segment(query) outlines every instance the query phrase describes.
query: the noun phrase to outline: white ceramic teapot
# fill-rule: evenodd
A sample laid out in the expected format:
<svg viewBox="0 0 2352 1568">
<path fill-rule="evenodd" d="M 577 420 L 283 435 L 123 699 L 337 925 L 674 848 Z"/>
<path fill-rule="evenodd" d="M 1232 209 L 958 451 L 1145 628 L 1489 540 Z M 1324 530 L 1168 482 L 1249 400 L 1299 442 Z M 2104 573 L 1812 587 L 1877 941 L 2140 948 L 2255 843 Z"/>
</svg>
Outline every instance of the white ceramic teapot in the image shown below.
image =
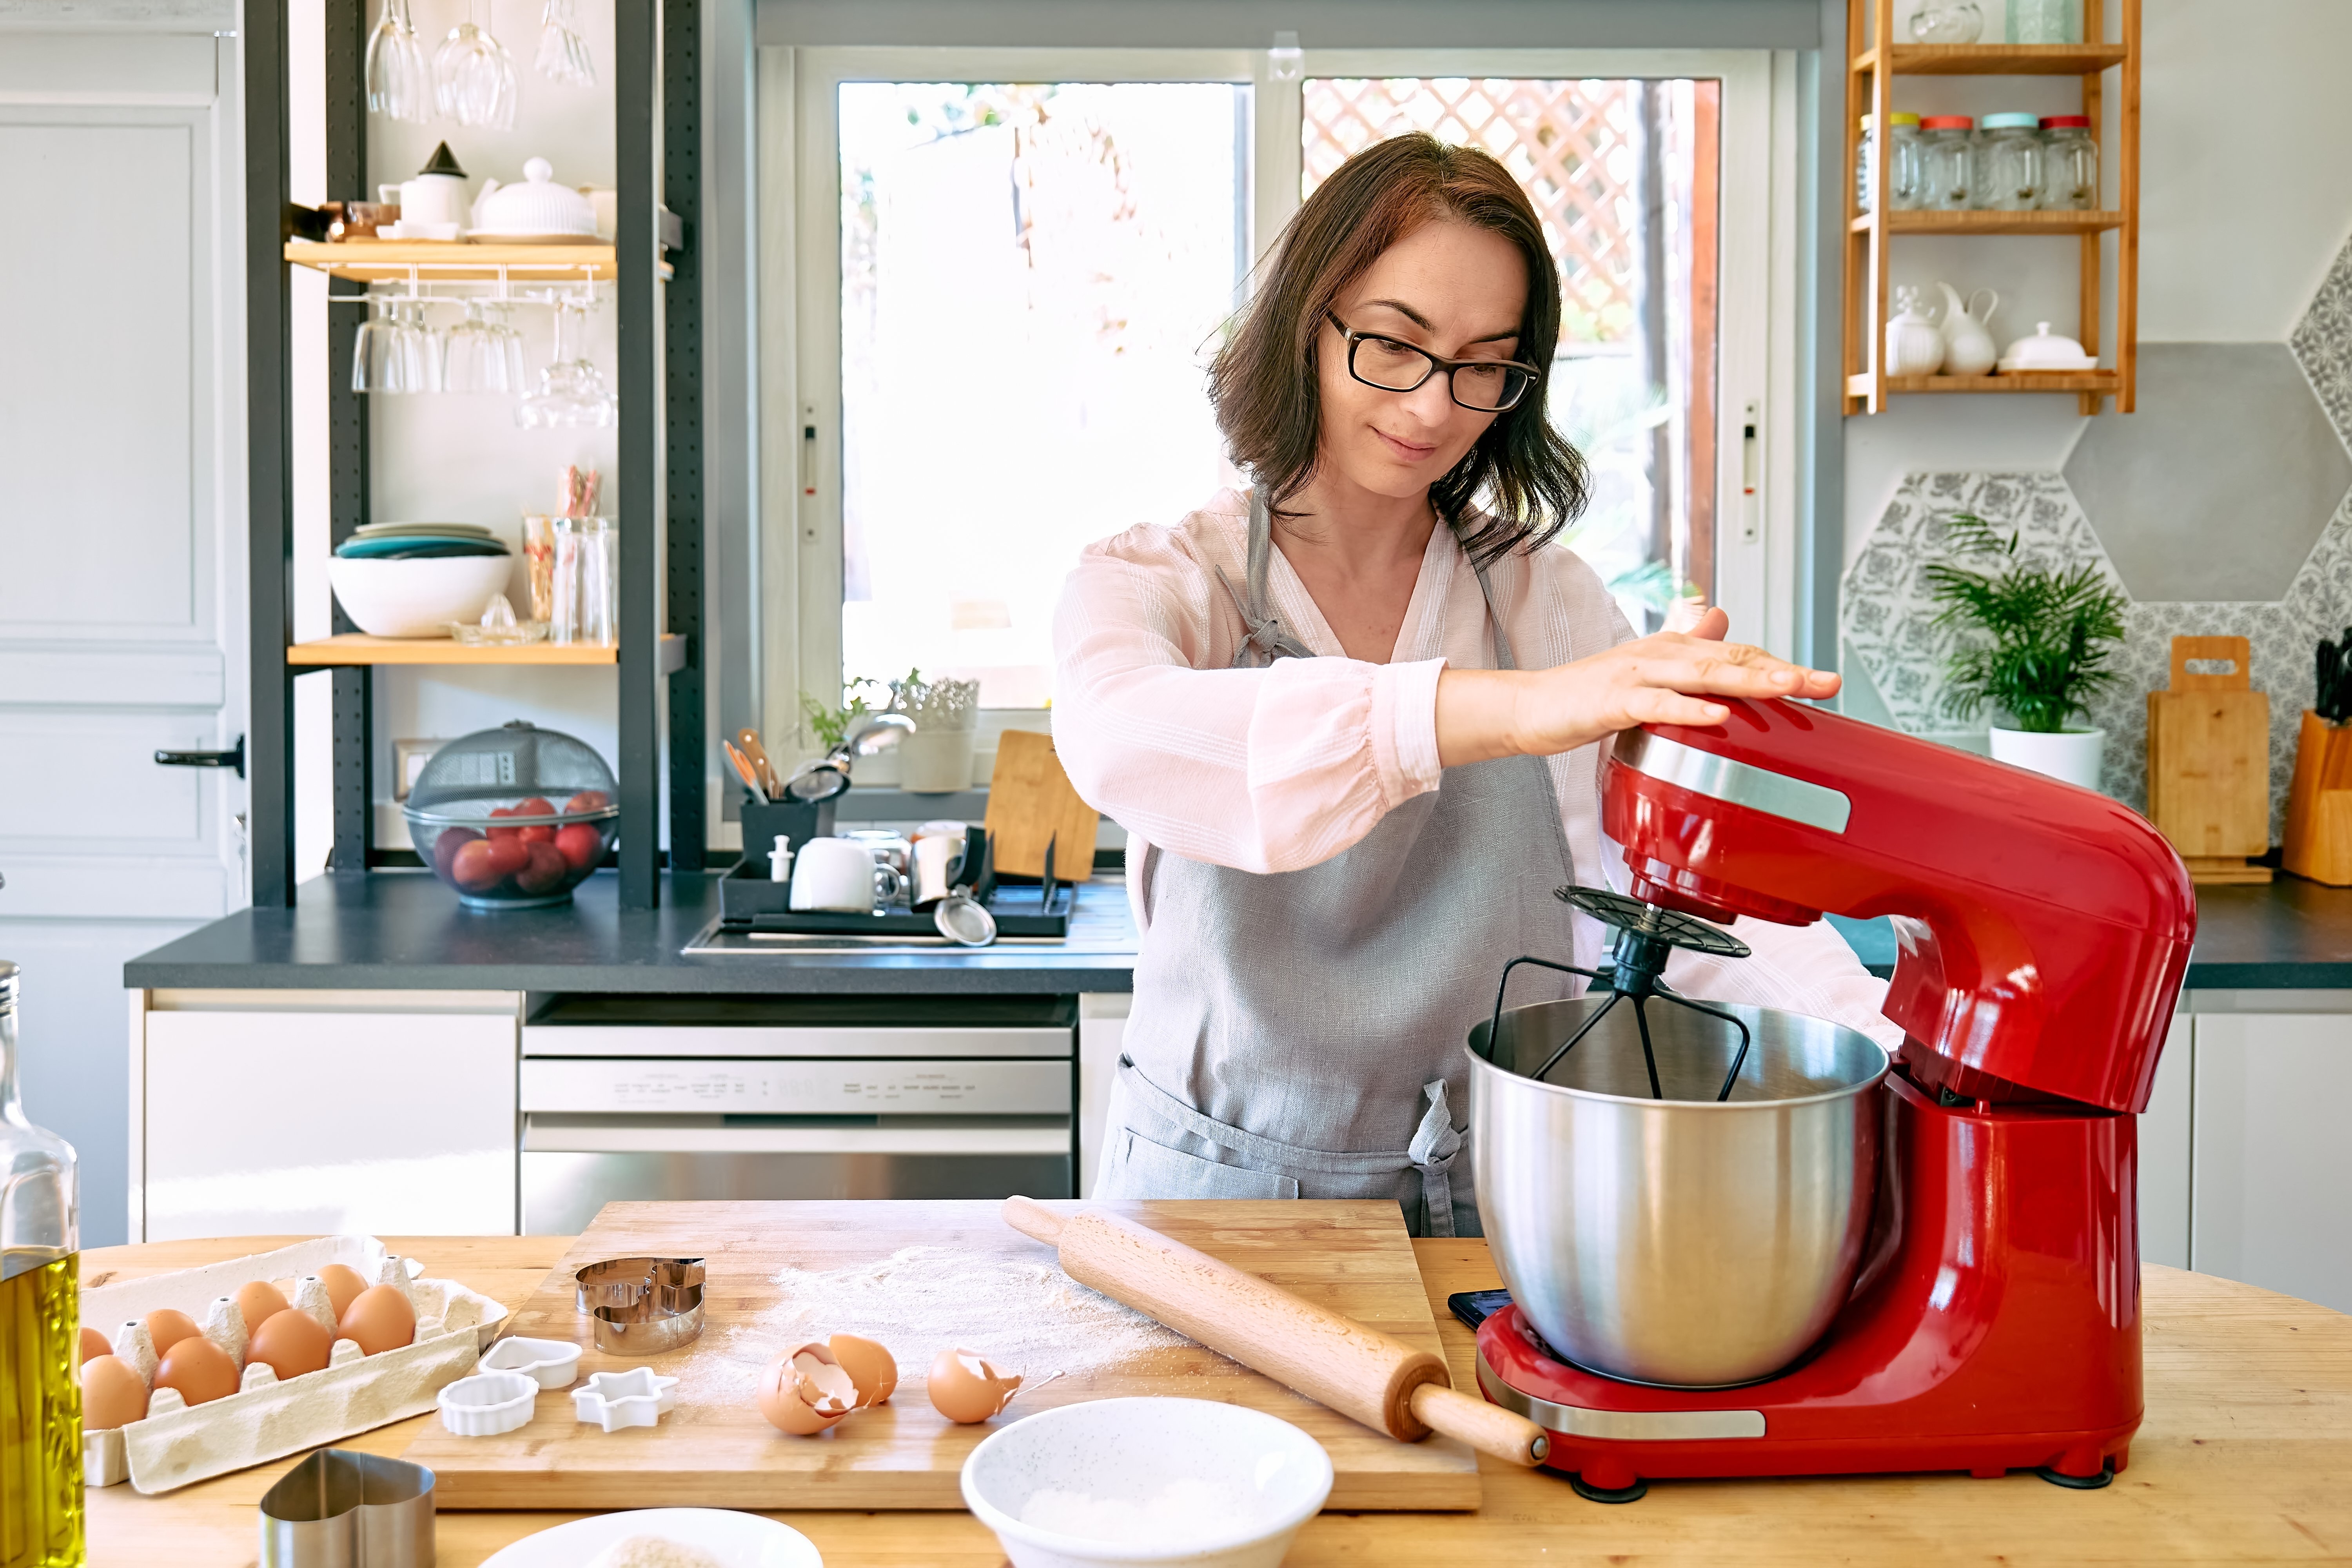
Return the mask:
<svg viewBox="0 0 2352 1568">
<path fill-rule="evenodd" d="M 1979 289 L 1964 300 L 1950 284 L 1939 280 L 1937 285 L 1943 292 L 1947 304 L 1941 330 L 1945 340 L 1944 374 L 1961 376 L 1982 376 L 1993 371 L 1999 353 L 1988 326 L 1999 302 L 1999 295 L 1991 289 Z M 1971 314 L 1969 308 L 1980 295 L 1990 300 L 1980 315 Z"/>
<path fill-rule="evenodd" d="M 1947 351 L 1944 337 L 1933 320 L 1933 306 L 1922 310 L 1918 287 L 1906 285 L 1895 290 L 1898 313 L 1885 322 L 1885 374 L 1894 376 L 1932 375 L 1943 365 Z"/>
</svg>

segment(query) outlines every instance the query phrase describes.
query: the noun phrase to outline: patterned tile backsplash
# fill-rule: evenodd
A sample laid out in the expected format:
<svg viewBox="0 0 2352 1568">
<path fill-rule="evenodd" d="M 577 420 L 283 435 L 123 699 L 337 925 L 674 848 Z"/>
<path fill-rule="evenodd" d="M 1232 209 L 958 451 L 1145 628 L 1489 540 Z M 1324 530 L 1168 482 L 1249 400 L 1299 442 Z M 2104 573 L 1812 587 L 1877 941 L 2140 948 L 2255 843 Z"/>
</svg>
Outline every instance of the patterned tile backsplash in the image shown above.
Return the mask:
<svg viewBox="0 0 2352 1568">
<path fill-rule="evenodd" d="M 2094 529 L 2058 472 L 1960 472 L 1908 474 L 1844 574 L 1840 606 L 1841 638 L 1864 663 L 1892 719 L 1911 732 L 1948 731 L 1966 724 L 1942 711 L 1944 665 L 1956 634 L 1932 625 L 1937 612 L 1922 575 L 1927 564 L 1949 556 L 1945 538 L 1953 514 L 1972 511 L 2002 531 L 2020 531 L 2019 557 L 2047 566 L 2094 561 L 2108 580 L 2124 588 Z M 2352 619 L 2352 497 L 2346 498 L 2280 602 L 2133 602 L 2126 614 L 2126 638 L 2113 664 L 2124 679 L 2091 707 L 2090 721 L 2107 731 L 2104 787 L 2119 800 L 2145 807 L 2146 692 L 2168 686 L 2171 639 L 2175 635 L 2240 635 L 2251 639 L 2252 684 L 2271 695 L 2273 834 L 2291 778 L 2300 713 L 2314 699 L 2314 647 L 2319 637 L 2340 636 Z"/>
</svg>

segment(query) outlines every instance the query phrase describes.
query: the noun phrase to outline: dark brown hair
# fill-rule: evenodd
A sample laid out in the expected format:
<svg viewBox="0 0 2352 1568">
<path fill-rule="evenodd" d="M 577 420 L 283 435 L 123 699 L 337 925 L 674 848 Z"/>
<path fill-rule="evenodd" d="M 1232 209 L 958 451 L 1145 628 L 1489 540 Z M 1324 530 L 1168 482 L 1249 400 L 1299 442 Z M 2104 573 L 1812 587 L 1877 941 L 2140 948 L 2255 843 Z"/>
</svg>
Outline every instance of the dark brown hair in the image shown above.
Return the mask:
<svg viewBox="0 0 2352 1568">
<path fill-rule="evenodd" d="M 1210 367 L 1212 403 L 1235 464 L 1249 472 L 1276 512 L 1315 477 L 1321 432 L 1317 353 L 1327 312 L 1382 253 L 1430 221 L 1451 218 L 1500 235 L 1517 247 L 1526 263 L 1528 289 L 1515 358 L 1549 370 L 1561 315 L 1557 272 L 1536 214 L 1522 189 L 1499 162 L 1478 149 L 1448 145 L 1422 132 L 1378 142 L 1349 158 L 1306 199 L 1265 262 L 1260 286 Z M 1484 510 L 1462 545 L 1478 565 L 1546 542 L 1582 512 L 1589 496 L 1582 456 L 1552 428 L 1545 414 L 1546 382 L 1540 378 L 1518 405 L 1496 417 L 1458 465 L 1431 486 L 1431 499 L 1440 516 L 1458 530 Z"/>
</svg>

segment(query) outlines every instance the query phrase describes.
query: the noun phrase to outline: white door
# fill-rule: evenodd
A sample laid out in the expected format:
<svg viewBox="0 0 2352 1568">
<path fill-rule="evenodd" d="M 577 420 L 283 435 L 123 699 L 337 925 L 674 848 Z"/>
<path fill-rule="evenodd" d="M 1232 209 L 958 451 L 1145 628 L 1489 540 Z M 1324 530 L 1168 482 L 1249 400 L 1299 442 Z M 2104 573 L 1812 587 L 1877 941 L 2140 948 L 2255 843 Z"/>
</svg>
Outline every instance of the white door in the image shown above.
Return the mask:
<svg viewBox="0 0 2352 1568">
<path fill-rule="evenodd" d="M 241 342 L 236 84 L 233 12 L 191 20 L 194 5 L 140 9 L 171 15 L 179 32 L 148 32 L 127 21 L 90 34 L 10 28 L 0 36 L 0 205 L 9 238 L 0 248 L 0 954 L 22 966 L 22 1085 L 28 1114 L 72 1140 L 81 1156 L 84 1244 L 125 1239 L 127 1093 L 122 962 L 246 903 L 241 829 L 246 793 L 235 771 L 157 766 L 156 751 L 229 748 L 243 734 L 245 679 Z"/>
</svg>

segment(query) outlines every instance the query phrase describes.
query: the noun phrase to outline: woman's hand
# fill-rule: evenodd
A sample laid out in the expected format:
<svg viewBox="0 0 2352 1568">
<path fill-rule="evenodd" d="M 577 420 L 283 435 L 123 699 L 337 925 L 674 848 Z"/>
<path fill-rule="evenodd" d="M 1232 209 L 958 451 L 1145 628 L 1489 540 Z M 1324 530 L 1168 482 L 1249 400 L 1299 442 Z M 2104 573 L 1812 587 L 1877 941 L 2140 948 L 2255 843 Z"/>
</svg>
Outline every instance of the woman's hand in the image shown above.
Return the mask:
<svg viewBox="0 0 2352 1568">
<path fill-rule="evenodd" d="M 1729 710 L 1707 696 L 1823 699 L 1836 693 L 1839 677 L 1791 664 L 1755 647 L 1723 642 L 1729 620 L 1721 608 L 1710 608 L 1689 635 L 1667 632 L 1618 645 L 1601 655 L 1538 672 L 1446 669 L 1438 679 L 1436 718 L 1439 762 L 1448 767 L 1513 754 L 1549 755 L 1571 751 L 1620 731 L 1652 722 L 1706 727 L 1723 721 Z"/>
</svg>

